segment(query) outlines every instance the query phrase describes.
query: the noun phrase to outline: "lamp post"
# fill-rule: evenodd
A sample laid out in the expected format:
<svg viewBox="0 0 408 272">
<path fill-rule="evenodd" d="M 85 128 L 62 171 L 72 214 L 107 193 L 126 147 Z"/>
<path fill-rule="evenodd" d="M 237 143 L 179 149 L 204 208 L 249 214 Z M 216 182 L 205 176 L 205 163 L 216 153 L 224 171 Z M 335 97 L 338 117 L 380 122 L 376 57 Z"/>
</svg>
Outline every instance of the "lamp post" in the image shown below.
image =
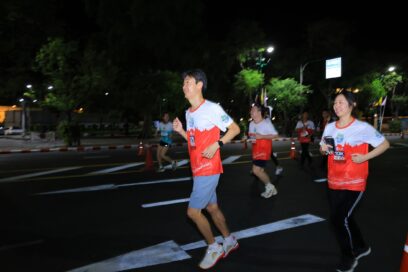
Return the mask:
<svg viewBox="0 0 408 272">
<path fill-rule="evenodd" d="M 308 64 L 320 61 L 323 59 L 318 59 L 314 60 L 308 61 L 302 64 L 300 64 L 299 75 L 299 82 L 302 86 L 304 77 L 303 75 L 304 71 Z"/>
</svg>

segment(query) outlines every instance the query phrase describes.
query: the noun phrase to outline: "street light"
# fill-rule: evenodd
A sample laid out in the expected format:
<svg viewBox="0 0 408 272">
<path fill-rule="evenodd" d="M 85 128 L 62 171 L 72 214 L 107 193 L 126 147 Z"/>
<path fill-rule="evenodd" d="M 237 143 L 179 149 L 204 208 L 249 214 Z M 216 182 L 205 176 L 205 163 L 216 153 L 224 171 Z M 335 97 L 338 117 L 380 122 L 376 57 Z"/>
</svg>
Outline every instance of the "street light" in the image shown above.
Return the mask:
<svg viewBox="0 0 408 272">
<path fill-rule="evenodd" d="M 391 66 L 388 68 L 388 72 L 393 72 L 395 70 L 395 66 Z"/>
<path fill-rule="evenodd" d="M 318 60 L 314 60 L 306 62 L 300 65 L 300 68 L 299 73 L 300 71 L 299 78 L 299 82 L 302 86 L 303 82 L 303 74 L 305 69 L 308 64 L 320 61 L 323 59 L 316 59 Z"/>
</svg>

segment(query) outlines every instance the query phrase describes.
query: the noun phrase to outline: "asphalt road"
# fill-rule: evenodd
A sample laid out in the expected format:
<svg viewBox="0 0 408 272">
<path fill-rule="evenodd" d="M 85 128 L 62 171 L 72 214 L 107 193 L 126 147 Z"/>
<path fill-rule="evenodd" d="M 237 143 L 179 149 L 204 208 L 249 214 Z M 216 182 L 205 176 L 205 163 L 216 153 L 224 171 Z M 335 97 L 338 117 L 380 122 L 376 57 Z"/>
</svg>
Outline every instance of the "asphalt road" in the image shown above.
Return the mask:
<svg viewBox="0 0 408 272">
<path fill-rule="evenodd" d="M 198 246 L 186 251 L 186 245 L 203 239 L 186 215 L 187 202 L 191 189 L 191 176 L 188 164 L 162 173 L 144 170 L 144 157 L 138 157 L 135 150 L 108 151 L 51 153 L 9 154 L 0 156 L 0 271 L 68 271 L 127 254 L 120 260 L 121 270 L 138 271 L 199 271 L 197 265 L 204 252 L 204 248 Z M 276 142 L 273 147 L 284 169 L 282 177 L 275 177 L 272 162 L 267 166 L 279 193 L 270 199 L 263 199 L 259 196 L 262 186 L 248 173 L 251 167 L 250 150 L 244 150 L 241 144 L 227 145 L 222 152 L 223 159 L 235 160 L 225 165 L 218 189 L 219 202 L 232 232 L 248 229 L 249 236 L 240 240 L 240 248 L 226 259 L 219 262 L 212 271 L 275 271 L 280 272 L 333 271 L 339 255 L 339 251 L 329 224 L 325 182 L 314 182 L 325 175 L 320 169 L 320 158 L 316 150 L 311 150 L 314 155 L 314 169 L 300 169 L 298 162 L 288 158 L 289 142 Z M 408 227 L 407 179 L 408 163 L 408 140 L 392 140 L 392 147 L 386 153 L 370 162 L 370 173 L 367 190 L 361 205 L 355 214 L 366 239 L 372 247 L 372 254 L 360 261 L 356 271 L 398 271 Z M 172 148 L 170 154 L 179 160 L 189 159 L 185 147 Z M 107 271 L 115 260 L 82 271 Z M 319 222 L 301 225 L 305 221 L 298 218 L 305 215 L 319 218 Z M 259 234 L 259 226 L 267 224 L 265 233 Z M 160 205 L 162 201 L 179 201 L 179 203 Z M 166 251 L 163 242 L 171 243 L 171 248 Z M 145 249 L 153 246 L 151 254 L 146 253 Z M 289 224 L 283 224 L 281 220 L 290 220 Z M 175 257 L 184 259 L 176 262 Z"/>
</svg>

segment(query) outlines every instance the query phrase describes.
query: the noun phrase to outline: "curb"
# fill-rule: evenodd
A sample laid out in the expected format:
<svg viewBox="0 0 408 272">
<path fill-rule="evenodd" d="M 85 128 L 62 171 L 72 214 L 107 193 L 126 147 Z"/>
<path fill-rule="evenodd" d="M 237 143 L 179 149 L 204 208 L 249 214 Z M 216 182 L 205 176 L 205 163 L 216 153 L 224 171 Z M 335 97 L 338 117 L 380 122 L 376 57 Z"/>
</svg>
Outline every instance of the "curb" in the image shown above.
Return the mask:
<svg viewBox="0 0 408 272">
<path fill-rule="evenodd" d="M 109 150 L 132 149 L 136 149 L 140 147 L 140 144 L 125 144 L 123 145 L 102 145 L 89 146 L 67 147 L 58 147 L 50 148 L 46 147 L 40 148 L 27 148 L 7 150 L 0 150 L 0 154 L 6 154 L 27 153 L 35 153 L 58 152 L 65 152 L 72 151 L 81 152 L 88 151 Z M 290 141 L 292 138 L 277 138 L 272 141 Z M 244 140 L 235 140 L 230 142 L 230 144 L 244 143 Z M 187 146 L 186 142 L 182 143 L 175 143 L 174 146 Z M 156 148 L 157 144 L 149 145 Z"/>
</svg>

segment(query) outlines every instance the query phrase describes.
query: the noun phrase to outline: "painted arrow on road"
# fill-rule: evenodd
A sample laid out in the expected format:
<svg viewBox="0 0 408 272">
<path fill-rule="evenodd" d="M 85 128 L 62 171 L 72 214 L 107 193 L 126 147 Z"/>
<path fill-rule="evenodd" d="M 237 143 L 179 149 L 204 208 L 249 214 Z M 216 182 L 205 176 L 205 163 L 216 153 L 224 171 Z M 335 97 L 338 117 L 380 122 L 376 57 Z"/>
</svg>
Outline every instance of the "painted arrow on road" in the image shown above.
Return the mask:
<svg viewBox="0 0 408 272">
<path fill-rule="evenodd" d="M 201 248 L 207 246 L 204 240 L 199 241 L 179 246 L 176 242 L 172 241 L 165 242 L 142 249 L 133 251 L 110 259 L 95 263 L 69 271 L 70 272 L 109 272 L 120 271 L 139 268 L 188 259 L 192 257 L 185 251 Z M 238 239 L 242 239 L 266 234 L 283 230 L 294 228 L 324 221 L 325 219 L 309 214 L 298 216 L 247 229 L 232 233 Z M 222 237 L 220 236 L 216 237 L 217 242 L 222 242 Z"/>
</svg>

